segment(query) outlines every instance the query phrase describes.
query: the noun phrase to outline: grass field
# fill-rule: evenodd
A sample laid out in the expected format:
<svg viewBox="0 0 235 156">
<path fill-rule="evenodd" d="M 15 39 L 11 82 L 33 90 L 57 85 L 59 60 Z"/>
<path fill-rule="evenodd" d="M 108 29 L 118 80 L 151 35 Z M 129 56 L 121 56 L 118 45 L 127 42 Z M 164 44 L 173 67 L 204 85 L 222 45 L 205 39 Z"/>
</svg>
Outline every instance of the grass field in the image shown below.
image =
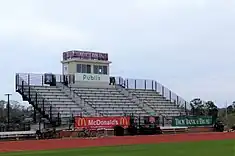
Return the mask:
<svg viewBox="0 0 235 156">
<path fill-rule="evenodd" d="M 149 155 L 154 156 L 160 155 L 158 156 L 231 156 L 235 155 L 235 140 L 224 140 L 222 141 L 208 141 L 180 143 L 164 143 L 160 144 L 138 145 L 123 146 L 103 147 L 84 148 L 76 149 L 59 150 L 49 151 L 40 151 L 24 152 L 4 153 L 0 153 L 0 156 L 145 156 Z"/>
</svg>

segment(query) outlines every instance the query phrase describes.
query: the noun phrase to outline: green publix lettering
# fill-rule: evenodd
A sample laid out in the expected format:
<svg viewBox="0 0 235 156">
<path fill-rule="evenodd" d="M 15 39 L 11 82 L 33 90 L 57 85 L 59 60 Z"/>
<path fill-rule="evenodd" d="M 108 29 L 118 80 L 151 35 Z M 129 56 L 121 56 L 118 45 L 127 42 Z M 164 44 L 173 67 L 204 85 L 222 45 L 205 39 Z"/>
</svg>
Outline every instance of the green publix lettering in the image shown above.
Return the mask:
<svg viewBox="0 0 235 156">
<path fill-rule="evenodd" d="M 84 74 L 83 76 L 83 80 L 94 81 L 100 81 L 101 79 L 101 77 L 97 75 L 88 75 Z"/>
</svg>

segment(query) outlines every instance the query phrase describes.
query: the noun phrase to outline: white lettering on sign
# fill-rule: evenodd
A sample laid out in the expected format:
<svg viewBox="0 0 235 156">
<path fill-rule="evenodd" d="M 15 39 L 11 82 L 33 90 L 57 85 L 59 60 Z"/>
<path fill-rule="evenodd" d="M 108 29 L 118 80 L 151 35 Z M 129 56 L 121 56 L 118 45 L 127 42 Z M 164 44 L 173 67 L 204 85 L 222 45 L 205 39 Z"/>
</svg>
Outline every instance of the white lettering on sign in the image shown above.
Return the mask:
<svg viewBox="0 0 235 156">
<path fill-rule="evenodd" d="M 175 125 L 178 126 L 194 126 L 211 125 L 212 123 L 212 118 L 206 117 L 202 118 L 204 117 L 193 117 L 189 118 L 175 118 L 174 121 Z"/>
<path fill-rule="evenodd" d="M 102 120 L 96 119 L 98 120 L 88 120 L 88 125 L 91 126 L 95 126 L 110 125 L 118 125 L 118 121 L 116 120 Z"/>
<path fill-rule="evenodd" d="M 63 60 L 78 59 L 94 60 L 108 61 L 108 54 L 106 53 L 91 52 L 87 51 L 66 51 L 68 52 L 64 52 L 63 55 Z"/>
</svg>

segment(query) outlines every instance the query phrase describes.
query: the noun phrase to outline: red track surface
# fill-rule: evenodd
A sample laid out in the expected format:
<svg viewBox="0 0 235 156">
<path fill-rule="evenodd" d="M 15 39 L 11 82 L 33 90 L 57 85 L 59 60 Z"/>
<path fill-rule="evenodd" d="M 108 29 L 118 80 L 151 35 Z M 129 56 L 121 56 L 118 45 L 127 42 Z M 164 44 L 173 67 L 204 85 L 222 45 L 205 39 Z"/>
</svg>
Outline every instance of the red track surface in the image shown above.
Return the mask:
<svg viewBox="0 0 235 156">
<path fill-rule="evenodd" d="M 114 137 L 103 138 L 93 139 L 65 139 L 43 140 L 38 140 L 22 141 L 0 142 L 0 152 L 25 151 L 28 150 L 48 150 L 55 149 L 76 148 L 84 147 L 99 146 L 107 146 L 120 145 L 141 144 L 161 143 L 166 142 L 176 142 L 191 141 L 212 140 L 214 140 L 235 139 L 235 133 L 199 133 L 197 134 L 184 134 L 166 135 L 144 136 L 136 136 Z"/>
</svg>

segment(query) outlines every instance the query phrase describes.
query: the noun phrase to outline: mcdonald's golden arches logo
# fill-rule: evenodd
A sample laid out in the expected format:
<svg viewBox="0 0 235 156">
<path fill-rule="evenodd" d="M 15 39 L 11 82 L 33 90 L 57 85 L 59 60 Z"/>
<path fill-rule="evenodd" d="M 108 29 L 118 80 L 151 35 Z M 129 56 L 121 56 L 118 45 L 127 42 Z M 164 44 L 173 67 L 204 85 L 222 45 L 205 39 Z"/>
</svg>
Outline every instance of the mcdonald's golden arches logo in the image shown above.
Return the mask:
<svg viewBox="0 0 235 156">
<path fill-rule="evenodd" d="M 77 126 L 82 127 L 82 126 L 86 126 L 87 124 L 86 120 L 84 119 L 86 118 L 78 118 L 77 121 Z"/>
<path fill-rule="evenodd" d="M 129 122 L 127 118 L 125 117 L 121 117 L 120 120 L 120 125 L 129 125 Z"/>
</svg>

